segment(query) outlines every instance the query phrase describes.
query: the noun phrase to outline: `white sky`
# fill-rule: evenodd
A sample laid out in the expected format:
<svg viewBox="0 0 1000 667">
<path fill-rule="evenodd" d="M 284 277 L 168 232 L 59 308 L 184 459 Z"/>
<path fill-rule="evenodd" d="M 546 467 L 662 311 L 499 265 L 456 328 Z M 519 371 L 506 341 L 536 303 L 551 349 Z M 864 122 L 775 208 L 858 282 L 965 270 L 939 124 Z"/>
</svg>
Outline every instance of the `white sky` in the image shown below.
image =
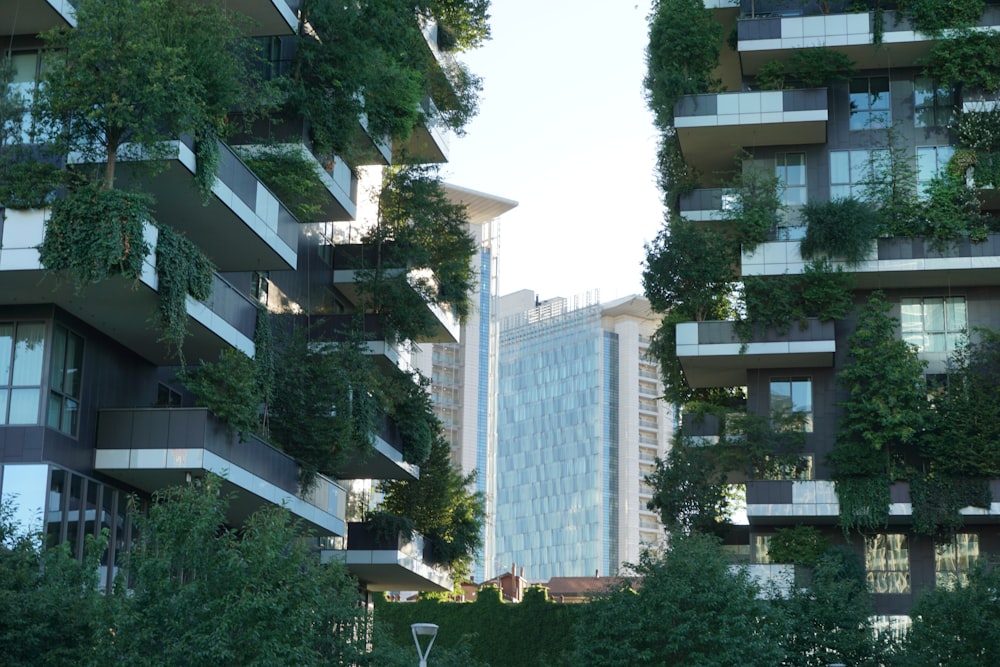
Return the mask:
<svg viewBox="0 0 1000 667">
<path fill-rule="evenodd" d="M 662 209 L 654 175 L 656 135 L 643 93 L 649 0 L 492 0 L 492 41 L 460 58 L 485 81 L 480 111 L 462 138 L 452 137 L 450 161 L 441 171 L 447 182 L 520 202 L 518 207 L 501 217 L 498 278 L 500 294 L 531 288 L 543 299 L 559 296 L 569 297 L 599 288 L 602 302 L 641 292 L 642 245 L 654 237 L 662 224 Z"/>
</svg>

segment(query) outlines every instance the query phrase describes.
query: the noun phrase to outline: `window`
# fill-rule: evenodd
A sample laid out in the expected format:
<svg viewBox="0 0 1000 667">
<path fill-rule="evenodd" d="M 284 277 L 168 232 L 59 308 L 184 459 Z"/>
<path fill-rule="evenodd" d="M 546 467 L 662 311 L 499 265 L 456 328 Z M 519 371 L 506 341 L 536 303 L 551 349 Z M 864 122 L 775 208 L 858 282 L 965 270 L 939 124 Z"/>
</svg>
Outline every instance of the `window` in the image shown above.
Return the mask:
<svg viewBox="0 0 1000 667">
<path fill-rule="evenodd" d="M 926 189 L 931 180 L 938 176 L 954 154 L 954 148 L 950 146 L 917 147 L 917 167 L 918 193 L 922 198 L 927 196 Z"/>
<path fill-rule="evenodd" d="M 867 77 L 852 79 L 849 85 L 850 109 L 850 130 L 882 129 L 891 126 L 889 83 L 888 77 Z"/>
<path fill-rule="evenodd" d="M 967 581 L 967 574 L 979 557 L 979 549 L 978 534 L 957 533 L 948 542 L 935 544 L 935 577 L 937 587 L 953 589 L 957 584 L 965 585 Z"/>
<path fill-rule="evenodd" d="M 931 298 L 901 298 L 901 331 L 903 340 L 915 346 L 919 352 L 939 352 L 950 353 L 956 350 L 965 340 L 965 335 L 968 325 L 966 301 L 964 297 L 935 297 Z"/>
<path fill-rule="evenodd" d="M 908 543 L 906 535 L 892 533 L 890 534 L 877 534 L 865 538 L 865 559 L 868 588 L 871 593 L 901 594 L 910 592 L 910 581 Z"/>
<path fill-rule="evenodd" d="M 782 204 L 789 206 L 804 206 L 807 200 L 805 153 L 778 153 L 776 159 L 775 174 L 778 180 Z"/>
<path fill-rule="evenodd" d="M 68 434 L 75 436 L 77 431 L 79 412 L 79 402 L 81 387 L 81 377 L 83 358 L 83 339 L 60 325 L 56 325 L 53 335 L 49 383 L 50 389 L 48 415 L 48 426 Z"/>
<path fill-rule="evenodd" d="M 800 415 L 803 419 L 803 431 L 812 432 L 812 399 L 811 378 L 805 377 L 784 377 L 782 378 L 772 378 L 770 384 L 770 404 L 771 412 L 787 415 Z"/>
<path fill-rule="evenodd" d="M 914 82 L 914 113 L 915 127 L 947 127 L 953 118 L 955 103 L 953 88 L 938 85 L 931 79 L 924 77 L 917 77 Z"/>
<path fill-rule="evenodd" d="M 830 175 L 831 180 L 830 199 L 853 198 L 861 200 L 866 199 L 870 186 L 877 181 L 881 181 L 888 170 L 889 151 L 884 149 L 874 150 L 854 150 L 830 151 Z"/>
<path fill-rule="evenodd" d="M 0 323 L 0 424 L 17 425 L 38 424 L 44 348 L 45 324 L 40 322 L 32 323 Z"/>
<path fill-rule="evenodd" d="M 755 535 L 754 540 L 754 563 L 765 564 L 771 563 L 769 550 L 771 535 Z"/>
</svg>

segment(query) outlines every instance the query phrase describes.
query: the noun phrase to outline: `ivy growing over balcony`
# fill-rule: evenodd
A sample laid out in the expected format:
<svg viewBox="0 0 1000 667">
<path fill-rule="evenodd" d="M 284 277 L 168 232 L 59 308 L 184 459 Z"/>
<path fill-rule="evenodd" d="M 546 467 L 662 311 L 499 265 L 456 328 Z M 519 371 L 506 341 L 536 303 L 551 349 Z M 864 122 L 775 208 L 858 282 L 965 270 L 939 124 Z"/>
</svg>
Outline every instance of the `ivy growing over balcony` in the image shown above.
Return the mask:
<svg viewBox="0 0 1000 667">
<path fill-rule="evenodd" d="M 207 301 L 211 295 L 214 266 L 194 243 L 168 226 L 160 225 L 156 250 L 156 268 L 158 280 L 159 308 L 159 320 L 162 331 L 161 339 L 174 349 L 183 362 L 182 345 L 187 333 L 187 310 L 186 301 L 188 294 L 198 301 Z"/>
</svg>

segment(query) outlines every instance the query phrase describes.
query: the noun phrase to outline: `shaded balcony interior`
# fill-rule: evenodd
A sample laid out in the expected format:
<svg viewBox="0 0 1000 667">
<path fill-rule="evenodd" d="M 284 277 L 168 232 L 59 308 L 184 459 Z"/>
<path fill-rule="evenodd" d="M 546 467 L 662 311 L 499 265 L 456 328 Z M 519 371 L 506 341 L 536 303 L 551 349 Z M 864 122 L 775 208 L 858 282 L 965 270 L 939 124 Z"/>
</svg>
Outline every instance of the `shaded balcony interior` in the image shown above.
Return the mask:
<svg viewBox="0 0 1000 667">
<path fill-rule="evenodd" d="M 17 0 L 17 11 L 0 13 L 0 34 L 7 35 L 37 35 L 54 28 L 75 27 L 76 23 L 73 0 Z"/>
</svg>

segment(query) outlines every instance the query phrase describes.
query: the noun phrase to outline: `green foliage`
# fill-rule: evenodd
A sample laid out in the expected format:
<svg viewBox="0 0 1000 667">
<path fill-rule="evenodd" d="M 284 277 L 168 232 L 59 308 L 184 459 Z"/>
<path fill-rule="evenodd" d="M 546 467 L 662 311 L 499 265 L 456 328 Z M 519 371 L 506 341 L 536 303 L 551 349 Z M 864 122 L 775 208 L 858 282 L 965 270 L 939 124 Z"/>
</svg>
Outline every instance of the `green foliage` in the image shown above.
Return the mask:
<svg viewBox="0 0 1000 667">
<path fill-rule="evenodd" d="M 269 416 L 271 439 L 288 453 L 302 461 L 306 484 L 315 472 L 336 476 L 338 468 L 352 455 L 366 455 L 370 450 L 377 427 L 380 401 L 378 373 L 362 339 L 349 336 L 337 343 L 311 343 L 307 337 L 308 332 L 297 332 L 287 340 L 279 341 L 275 362 L 276 374 Z"/>
<path fill-rule="evenodd" d="M 924 63 L 923 74 L 943 86 L 948 86 L 959 89 L 994 91 L 1000 88 L 1000 33 L 993 31 L 979 31 L 966 29 L 952 33 L 947 38 L 935 41 Z"/>
<path fill-rule="evenodd" d="M 43 36 L 50 51 L 34 111 L 44 133 L 54 139 L 61 152 L 78 151 L 86 162 L 106 163 L 99 179 L 105 189 L 114 187 L 116 164 L 123 146 L 130 144 L 130 150 L 150 161 L 165 157 L 170 146 L 164 143 L 190 132 L 208 148 L 233 107 L 249 107 L 249 96 L 242 94 L 246 82 L 253 80 L 246 60 L 240 56 L 238 45 L 242 39 L 239 20 L 216 4 L 176 0 L 80 0 L 75 5 L 76 27 L 50 31 Z"/>
<path fill-rule="evenodd" d="M 735 508 L 727 491 L 725 470 L 718 465 L 716 456 L 709 447 L 694 446 L 682 435 L 663 459 L 657 459 L 655 471 L 646 477 L 646 483 L 653 488 L 653 496 L 647 504 L 647 508 L 658 513 L 663 524 L 672 534 L 703 533 L 716 534 L 728 524 Z"/>
<path fill-rule="evenodd" d="M 823 257 L 840 260 L 849 266 L 855 266 L 867 257 L 880 230 L 880 218 L 870 204 L 851 198 L 822 202 L 810 202 L 804 207 L 802 212 L 807 224 L 806 234 L 800 245 L 800 252 L 804 259 L 818 259 Z"/>
<path fill-rule="evenodd" d="M 642 276 L 644 291 L 655 312 L 681 316 L 686 320 L 701 321 L 726 318 L 731 312 L 729 296 L 734 285 L 738 253 L 738 247 L 716 232 L 681 218 L 675 218 L 662 227 L 654 241 L 645 245 L 646 259 Z"/>
<path fill-rule="evenodd" d="M 984 0 L 907 0 L 899 3 L 899 10 L 912 17 L 916 30 L 932 37 L 939 37 L 950 29 L 971 28 L 977 24 L 983 12 L 985 5 Z"/>
<path fill-rule="evenodd" d="M 992 500 L 988 481 L 984 479 L 971 479 L 967 477 L 954 477 L 933 472 L 926 474 L 915 474 L 910 479 L 910 490 L 912 505 L 913 533 L 934 536 L 951 536 L 964 525 L 964 520 L 959 510 L 969 506 L 989 509 Z"/>
<path fill-rule="evenodd" d="M 741 341 L 747 343 L 767 329 L 773 329 L 779 336 L 787 333 L 794 322 L 805 328 L 809 318 L 816 318 L 822 321 L 841 319 L 850 312 L 852 305 L 851 299 L 852 275 L 839 267 L 833 268 L 828 261 L 823 260 L 808 264 L 802 274 L 775 276 L 745 276 L 741 294 L 746 316 L 736 321 L 735 327 Z"/>
<path fill-rule="evenodd" d="M 807 588 L 793 587 L 787 598 L 777 601 L 786 618 L 786 627 L 783 642 L 786 652 L 785 664 L 806 667 L 824 667 L 838 663 L 870 667 L 881 667 L 889 656 L 887 638 L 876 636 L 872 623 L 873 603 L 866 586 L 864 566 L 856 552 L 844 547 L 829 549 L 817 555 L 813 570 L 813 581 Z"/>
<path fill-rule="evenodd" d="M 721 83 L 712 75 L 718 64 L 722 39 L 722 27 L 700 0 L 658 0 L 654 3 L 649 20 L 649 41 L 646 54 L 647 70 L 644 82 L 647 92 L 647 102 L 654 115 L 655 124 L 662 132 L 672 126 L 674 105 L 682 95 L 705 93 L 716 90 Z"/>
<path fill-rule="evenodd" d="M 414 372 L 383 383 L 383 390 L 388 415 L 394 420 L 402 435 L 403 455 L 405 461 L 419 465 L 423 463 L 430 453 L 435 433 L 440 426 L 431 401 L 429 380 L 418 373 Z"/>
<path fill-rule="evenodd" d="M 937 470 L 946 475 L 987 479 L 1000 477 L 1000 377 L 1000 339 L 995 332 L 977 330 L 978 342 L 969 344 L 958 350 L 950 359 L 948 384 L 933 396 L 934 412 L 933 426 L 923 444 L 922 450 L 933 462 Z"/>
<path fill-rule="evenodd" d="M 787 61 L 785 79 L 798 87 L 807 88 L 814 88 L 828 86 L 838 82 L 849 80 L 854 74 L 855 70 L 853 61 L 840 51 L 824 47 L 796 49 Z"/>
<path fill-rule="evenodd" d="M 782 204 L 780 195 L 781 183 L 772 170 L 760 167 L 745 155 L 738 159 L 742 164 L 740 176 L 732 186 L 736 191 L 736 199 L 731 215 L 735 224 L 735 241 L 741 245 L 744 251 L 750 251 L 759 244 L 767 241 L 769 236 L 779 224 L 781 219 Z"/>
<path fill-rule="evenodd" d="M 586 613 L 588 605 L 554 604 L 529 588 L 520 604 L 503 604 L 497 587 L 481 587 L 475 603 L 445 603 L 422 599 L 415 603 L 388 602 L 380 598 L 376 598 L 375 619 L 376 631 L 383 630 L 393 642 L 408 649 L 408 656 L 414 656 L 414 648 L 409 625 L 415 622 L 432 622 L 440 627 L 429 662 L 435 665 L 452 664 L 456 667 L 474 667 L 484 665 L 495 667 L 551 667 L 571 664 L 568 659 L 574 648 L 574 627 L 581 614 Z M 465 662 L 450 662 L 464 654 Z M 402 665 L 408 666 L 414 663 L 412 657 Z"/>
<path fill-rule="evenodd" d="M 302 18 L 312 29 L 301 34 L 291 75 L 283 81 L 287 108 L 308 120 L 317 152 L 344 155 L 352 163 L 353 141 L 360 129 L 358 119 L 364 115 L 370 136 L 405 141 L 418 122 L 443 123 L 459 133 L 475 113 L 482 82 L 460 64 L 440 65 L 430 53 L 417 21 L 418 8 L 430 13 L 441 12 L 447 32 L 461 49 L 488 37 L 488 3 L 481 0 L 440 0 L 428 6 L 405 0 L 366 1 L 346 4 L 328 0 L 306 0 L 301 7 Z M 419 105 L 429 93 L 439 110 L 435 116 L 426 118 Z"/>
<path fill-rule="evenodd" d="M 910 148 L 900 139 L 895 129 L 891 128 L 887 130 L 887 142 L 885 147 L 871 152 L 866 171 L 861 199 L 876 209 L 880 218 L 880 231 L 891 236 L 913 236 L 920 223 L 921 215 L 921 202 L 915 193 L 916 170 Z"/>
<path fill-rule="evenodd" d="M 144 223 L 150 220 L 148 208 L 150 204 L 150 197 L 128 192 L 102 190 L 92 185 L 84 185 L 54 202 L 46 228 L 46 235 L 39 249 L 42 264 L 48 271 L 64 271 L 74 278 L 79 288 L 118 275 L 137 281 L 142 271 L 143 260 L 149 255 L 150 248 L 143 235 Z"/>
<path fill-rule="evenodd" d="M 849 392 L 848 398 L 840 404 L 844 412 L 838 427 L 835 446 L 830 457 L 841 509 L 841 524 L 846 531 L 852 528 L 881 527 L 888 516 L 889 482 L 895 470 L 902 465 L 904 456 L 914 454 L 927 423 L 928 409 L 923 378 L 924 364 L 910 345 L 894 336 L 898 321 L 888 315 L 889 306 L 880 292 L 874 292 L 860 313 L 855 331 L 849 339 L 849 360 L 838 378 L 840 385 Z"/>
<path fill-rule="evenodd" d="M 27 156 L 18 159 L 14 150 L 8 149 L 0 160 L 0 205 L 13 209 L 25 209 L 42 208 L 50 204 L 54 198 L 54 192 L 64 179 L 64 172 L 52 163 L 33 159 Z"/>
<path fill-rule="evenodd" d="M 968 583 L 961 583 L 952 589 L 931 587 L 921 594 L 911 612 L 913 623 L 903 642 L 900 660 L 896 664 L 908 667 L 929 667 L 946 664 L 950 667 L 975 667 L 992 662 L 1000 633 L 1000 570 L 982 565 L 968 574 Z"/>
<path fill-rule="evenodd" d="M 457 581 L 466 576 L 473 557 L 482 546 L 482 530 L 485 517 L 485 500 L 481 494 L 470 490 L 474 485 L 475 473 L 465 476 L 451 464 L 449 442 L 436 429 L 428 458 L 421 466 L 419 480 L 383 481 L 385 497 L 380 509 L 387 513 L 411 518 L 415 529 L 432 543 L 433 561 L 449 565 L 454 577 Z"/>
<path fill-rule="evenodd" d="M 490 38 L 489 14 L 490 0 L 434 0 L 430 5 L 429 12 L 438 22 L 438 29 L 446 33 L 445 41 L 439 36 L 439 45 L 444 41 L 452 49 L 462 51 L 477 48 Z"/>
<path fill-rule="evenodd" d="M 778 528 L 770 540 L 768 550 L 770 561 L 774 563 L 789 563 L 811 567 L 816 566 L 825 552 L 830 548 L 829 540 L 823 536 L 815 526 L 800 524 L 792 528 Z"/>
<path fill-rule="evenodd" d="M 991 219 L 981 212 L 981 204 L 974 190 L 967 186 L 964 175 L 950 170 L 944 170 L 930 181 L 926 187 L 927 200 L 924 210 L 924 223 L 915 235 L 928 239 L 935 248 L 942 249 L 948 247 L 954 241 L 967 238 L 978 243 L 985 240 L 991 225 Z"/>
<path fill-rule="evenodd" d="M 657 184 L 664 194 L 663 201 L 668 211 L 675 215 L 679 214 L 678 206 L 680 196 L 698 188 L 700 184 L 700 173 L 686 162 L 680 149 L 679 141 L 672 129 L 661 135 L 657 155 L 657 166 L 656 170 Z"/>
<path fill-rule="evenodd" d="M 138 540 L 131 550 L 113 593 L 106 600 L 107 616 L 101 619 L 103 632 L 97 633 L 93 664 L 150 665 L 311 665 L 352 663 L 361 657 L 354 633 L 363 627 L 365 619 L 355 584 L 339 561 L 321 565 L 318 554 L 301 537 L 303 530 L 284 508 L 275 507 L 255 513 L 238 532 L 222 528 L 229 500 L 220 493 L 220 480 L 211 476 L 200 483 L 165 490 L 155 495 L 147 516 L 137 515 Z"/>
<path fill-rule="evenodd" d="M 260 424 L 259 407 L 262 400 L 255 362 L 238 350 L 226 348 L 217 361 L 209 362 L 202 360 L 197 368 L 182 372 L 179 377 L 184 384 L 196 397 L 196 404 L 208 408 L 212 414 L 236 432 L 243 442 L 247 436 L 258 433 Z"/>
<path fill-rule="evenodd" d="M 779 60 L 769 60 L 762 64 L 759 68 L 755 79 L 757 88 L 761 90 L 780 90 L 784 88 L 787 74 L 785 63 Z"/>
<path fill-rule="evenodd" d="M 321 222 L 322 206 L 331 196 L 317 174 L 315 162 L 307 157 L 298 149 L 291 147 L 269 147 L 262 150 L 244 150 L 240 152 L 241 159 L 285 205 L 300 222 Z"/>
<path fill-rule="evenodd" d="M 17 524 L 14 515 L 14 507 L 5 501 L 0 507 L 0 650 L 4 664 L 13 667 L 28 667 L 41 664 L 62 667 L 78 666 L 87 656 L 82 654 L 81 648 L 90 644 L 97 629 L 101 596 L 97 589 L 97 557 L 103 549 L 108 537 L 87 536 L 85 559 L 81 562 L 72 555 L 66 542 L 57 548 L 44 549 L 41 544 L 42 536 L 24 533 L 24 527 Z"/>
<path fill-rule="evenodd" d="M 970 166 L 976 187 L 996 187 L 1000 182 L 1000 107 L 988 110 L 965 111 L 957 119 L 952 128 L 956 133 L 959 144 L 968 150 L 956 150 L 949 167 L 957 174 L 964 175 Z"/>
<path fill-rule="evenodd" d="M 214 267 L 198 246 L 166 225 L 160 225 L 156 250 L 156 267 L 158 279 L 159 309 L 159 319 L 162 330 L 161 339 L 180 353 L 184 339 L 187 334 L 187 313 L 186 300 L 188 295 L 199 301 L 207 301 L 211 296 Z"/>
<path fill-rule="evenodd" d="M 693 667 L 712 667 L 728 665 L 770 666 L 780 664 L 783 658 L 782 639 L 783 622 L 780 612 L 769 602 L 759 597 L 759 590 L 744 570 L 731 568 L 717 541 L 710 537 L 674 535 L 664 554 L 644 553 L 635 568 L 643 583 L 634 591 L 625 587 L 587 605 L 576 628 L 576 650 L 572 658 L 575 665 L 689 665 Z"/>
</svg>

